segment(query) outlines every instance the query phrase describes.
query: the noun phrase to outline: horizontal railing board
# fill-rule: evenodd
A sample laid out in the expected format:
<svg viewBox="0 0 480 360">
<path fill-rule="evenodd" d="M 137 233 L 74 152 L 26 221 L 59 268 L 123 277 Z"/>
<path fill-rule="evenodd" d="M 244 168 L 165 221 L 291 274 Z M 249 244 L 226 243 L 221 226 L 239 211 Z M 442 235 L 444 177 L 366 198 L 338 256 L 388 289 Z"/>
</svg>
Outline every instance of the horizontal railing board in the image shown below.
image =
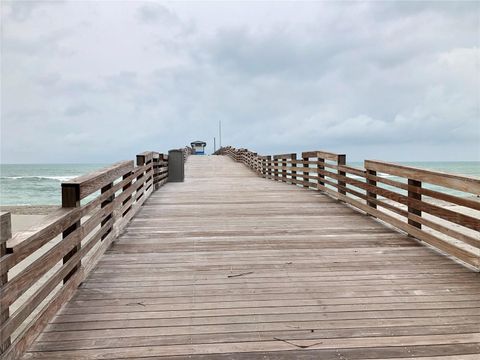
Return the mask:
<svg viewBox="0 0 480 360">
<path fill-rule="evenodd" d="M 302 158 L 319 158 L 333 161 L 337 161 L 339 157 L 346 156 L 343 154 L 338 154 L 330 152 L 322 151 L 309 151 L 305 152 L 302 152 Z"/>
<path fill-rule="evenodd" d="M 454 256 L 467 263 L 476 267 L 480 266 L 480 261 L 478 257 L 470 252 L 457 247 L 451 244 L 402 221 L 358 201 L 348 197 L 324 186 L 318 185 L 319 188 L 335 197 L 340 199 L 367 213 L 376 217 L 404 231 L 433 246 Z"/>
<path fill-rule="evenodd" d="M 402 165 L 379 161 L 365 160 L 365 168 L 368 170 L 372 170 L 389 174 L 405 178 L 413 179 L 432 184 L 446 187 L 460 191 L 469 192 L 480 196 L 480 179 L 465 176 L 446 173 L 435 171 L 416 168 Z"/>
<path fill-rule="evenodd" d="M 285 154 L 275 155 L 272 157 L 275 159 L 293 159 L 297 156 L 296 155 L 295 153 L 291 154 L 293 153 L 289 154 Z"/>
<path fill-rule="evenodd" d="M 62 187 L 74 187 L 79 189 L 77 201 L 79 201 L 92 194 L 119 177 L 132 170 L 134 166 L 132 161 L 123 161 L 96 171 L 86 175 L 80 176 L 71 180 L 62 183 Z"/>
<path fill-rule="evenodd" d="M 0 259 L 0 271 L 6 271 L 31 254 L 46 243 L 60 234 L 72 224 L 79 220 L 100 204 L 135 178 L 142 169 L 140 168 L 123 180 L 116 184 L 109 190 L 87 204 L 79 208 L 59 208 L 53 213 L 49 215 L 39 224 L 30 230 L 15 234 L 11 241 L 7 244 L 10 252 L 7 256 Z"/>
<path fill-rule="evenodd" d="M 394 180 L 372 175 L 368 175 L 369 179 L 402 189 L 408 191 L 413 192 L 430 197 L 459 205 L 460 206 L 468 207 L 476 210 L 480 210 L 480 201 L 475 200 L 463 197 L 460 197 L 425 188 L 421 187 L 408 185 L 408 183 L 402 183 Z"/>
<path fill-rule="evenodd" d="M 19 307 L 6 323 L 0 328 L 0 336 L 10 336 L 17 327 L 26 319 L 33 309 L 34 309 L 49 295 L 68 273 L 73 269 L 77 261 L 78 261 L 97 243 L 107 230 L 108 226 L 113 224 L 113 219 L 111 219 L 106 223 L 106 227 L 100 229 L 95 235 L 85 246 L 81 247 L 80 251 L 75 254 L 72 258 L 52 275 L 40 288 L 35 291 L 23 305 Z"/>
<path fill-rule="evenodd" d="M 424 201 L 413 199 L 390 190 L 367 184 L 357 180 L 318 169 L 318 172 L 324 175 L 343 180 L 358 187 L 375 194 L 380 195 L 404 205 L 411 205 L 422 211 L 426 212 L 444 219 L 475 230 L 480 231 L 480 220 L 474 217 L 453 211 L 437 205 L 428 203 Z"/>
</svg>

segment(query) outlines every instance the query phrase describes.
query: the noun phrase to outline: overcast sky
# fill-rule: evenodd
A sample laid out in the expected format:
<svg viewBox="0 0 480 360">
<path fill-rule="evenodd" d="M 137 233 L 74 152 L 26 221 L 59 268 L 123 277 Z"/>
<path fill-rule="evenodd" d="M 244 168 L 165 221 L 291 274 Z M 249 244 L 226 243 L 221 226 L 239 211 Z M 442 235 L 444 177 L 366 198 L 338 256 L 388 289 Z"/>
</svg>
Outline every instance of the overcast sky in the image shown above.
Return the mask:
<svg viewBox="0 0 480 360">
<path fill-rule="evenodd" d="M 206 140 L 211 148 L 220 119 L 223 127 L 223 144 L 249 148 L 263 154 L 319 149 L 345 153 L 351 162 L 368 158 L 403 161 L 426 160 L 480 160 L 480 2 L 327 2 L 309 3 L 267 2 L 191 3 L 140 1 L 7 2 L 2 0 L 1 75 L 1 158 L 3 163 L 108 162 L 133 158 L 136 153 L 146 150 L 162 151 L 183 146 L 193 140 Z"/>
</svg>

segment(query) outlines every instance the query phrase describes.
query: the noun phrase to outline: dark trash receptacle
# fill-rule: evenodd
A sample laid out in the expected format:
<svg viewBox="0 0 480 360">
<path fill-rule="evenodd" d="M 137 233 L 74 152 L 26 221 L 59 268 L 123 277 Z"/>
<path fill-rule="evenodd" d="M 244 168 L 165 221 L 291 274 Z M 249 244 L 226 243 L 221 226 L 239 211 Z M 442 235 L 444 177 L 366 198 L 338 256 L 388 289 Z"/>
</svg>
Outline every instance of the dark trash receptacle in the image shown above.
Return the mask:
<svg viewBox="0 0 480 360">
<path fill-rule="evenodd" d="M 170 150 L 168 154 L 168 182 L 184 182 L 184 155 L 182 150 Z"/>
</svg>

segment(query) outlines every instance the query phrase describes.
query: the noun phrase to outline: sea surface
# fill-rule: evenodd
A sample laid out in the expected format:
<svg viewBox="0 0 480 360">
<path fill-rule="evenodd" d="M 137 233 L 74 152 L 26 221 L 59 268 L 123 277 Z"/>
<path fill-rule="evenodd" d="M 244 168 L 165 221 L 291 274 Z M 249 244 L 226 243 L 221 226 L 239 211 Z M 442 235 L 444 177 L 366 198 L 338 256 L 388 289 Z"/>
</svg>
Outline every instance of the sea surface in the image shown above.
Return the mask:
<svg viewBox="0 0 480 360">
<path fill-rule="evenodd" d="M 61 205 L 61 183 L 76 177 L 106 166 L 106 164 L 0 164 L 0 205 Z"/>
<path fill-rule="evenodd" d="M 61 182 L 66 181 L 78 176 L 83 175 L 107 165 L 106 164 L 0 164 L 0 205 L 60 205 L 61 201 Z M 480 162 L 402 162 L 401 164 L 422 168 L 435 170 L 457 174 L 480 177 Z M 348 165 L 359 167 L 363 167 L 363 162 L 353 162 Z"/>
</svg>

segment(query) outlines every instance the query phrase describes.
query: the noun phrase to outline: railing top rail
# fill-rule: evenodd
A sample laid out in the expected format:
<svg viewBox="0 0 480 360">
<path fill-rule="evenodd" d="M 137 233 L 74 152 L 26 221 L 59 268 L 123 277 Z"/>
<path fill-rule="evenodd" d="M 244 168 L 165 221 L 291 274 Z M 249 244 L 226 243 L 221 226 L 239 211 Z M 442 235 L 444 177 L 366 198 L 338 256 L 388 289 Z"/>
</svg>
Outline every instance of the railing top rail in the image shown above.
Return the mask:
<svg viewBox="0 0 480 360">
<path fill-rule="evenodd" d="M 133 161 L 123 161 L 85 175 L 83 175 L 62 183 L 62 188 L 73 187 L 78 189 L 76 192 L 78 197 L 76 200 L 78 201 L 97 191 L 106 185 L 110 183 L 127 172 L 133 169 L 134 165 Z"/>
<path fill-rule="evenodd" d="M 480 194 L 480 179 L 470 176 L 460 175 L 425 169 L 424 169 L 381 161 L 373 160 L 365 160 L 364 165 L 367 170 L 371 170 L 420 181 L 457 190 L 475 194 Z"/>
<path fill-rule="evenodd" d="M 304 158 L 311 157 L 315 157 L 319 158 L 333 161 L 337 161 L 339 157 L 345 156 L 345 154 L 339 154 L 330 152 L 322 151 L 305 151 L 307 152 L 302 152 L 302 157 Z"/>
<path fill-rule="evenodd" d="M 296 153 L 291 153 L 287 154 L 283 154 L 275 155 L 274 154 L 273 159 L 292 159 L 296 158 Z"/>
</svg>

